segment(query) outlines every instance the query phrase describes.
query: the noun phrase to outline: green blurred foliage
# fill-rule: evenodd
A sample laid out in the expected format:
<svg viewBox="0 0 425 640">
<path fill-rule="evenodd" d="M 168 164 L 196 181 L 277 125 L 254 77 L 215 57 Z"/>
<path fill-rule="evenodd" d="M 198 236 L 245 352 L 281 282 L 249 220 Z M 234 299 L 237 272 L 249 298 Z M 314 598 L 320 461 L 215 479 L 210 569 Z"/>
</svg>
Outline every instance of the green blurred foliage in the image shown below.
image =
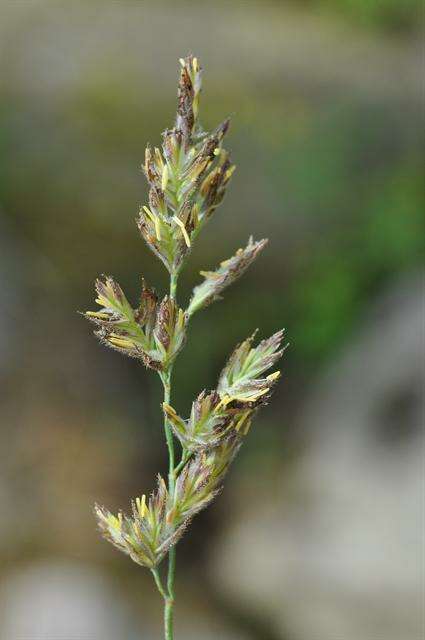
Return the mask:
<svg viewBox="0 0 425 640">
<path fill-rule="evenodd" d="M 331 14 L 339 15 L 352 22 L 356 23 L 360 26 L 372 27 L 381 30 L 402 33 L 417 30 L 418 25 L 418 21 L 423 11 L 423 3 L 419 0 L 304 0 L 304 5 L 313 8 L 322 8 Z"/>
</svg>

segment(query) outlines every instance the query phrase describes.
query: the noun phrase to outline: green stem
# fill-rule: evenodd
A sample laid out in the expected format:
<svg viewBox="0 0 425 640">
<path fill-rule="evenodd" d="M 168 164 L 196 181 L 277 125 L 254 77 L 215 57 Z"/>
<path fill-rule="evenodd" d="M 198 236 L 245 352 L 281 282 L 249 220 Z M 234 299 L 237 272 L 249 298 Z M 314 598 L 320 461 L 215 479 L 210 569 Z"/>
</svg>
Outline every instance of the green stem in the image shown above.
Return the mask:
<svg viewBox="0 0 425 640">
<path fill-rule="evenodd" d="M 170 493 L 174 493 L 175 479 L 174 473 L 175 459 L 174 444 L 172 430 L 166 417 L 164 420 L 164 427 L 169 457 L 169 471 L 168 476 Z M 171 394 L 171 383 L 172 365 L 161 376 L 164 388 L 164 403 L 170 404 Z"/>
<path fill-rule="evenodd" d="M 155 582 L 159 592 L 166 601 L 167 598 L 167 593 L 166 593 L 161 580 L 158 569 L 154 567 L 151 571 L 153 575 Z"/>
<path fill-rule="evenodd" d="M 189 459 L 192 453 L 186 450 L 185 450 L 182 456 L 182 458 L 179 464 L 175 467 L 174 472 L 175 477 L 177 477 L 182 469 L 183 469 Z"/>
<path fill-rule="evenodd" d="M 165 640 L 173 640 L 174 636 L 174 591 L 176 556 L 176 551 L 174 546 L 169 550 L 168 562 L 167 593 L 163 595 L 165 603 L 164 614 L 164 618 Z M 164 423 L 164 427 L 169 457 L 168 489 L 171 496 L 175 491 L 175 481 L 176 477 L 175 468 L 175 455 L 172 429 L 166 417 Z M 164 388 L 164 402 L 170 405 L 171 395 L 171 385 L 172 365 L 161 375 Z M 170 276 L 170 297 L 176 299 L 178 272 L 173 272 Z"/>
<path fill-rule="evenodd" d="M 173 640 L 174 636 L 174 600 L 169 597 L 165 600 L 164 617 L 165 640 Z"/>
<path fill-rule="evenodd" d="M 173 601 L 165 590 L 160 577 L 158 569 L 154 567 L 151 571 L 153 575 L 155 582 L 159 592 L 164 600 L 164 622 L 165 640 L 173 640 Z"/>
<path fill-rule="evenodd" d="M 164 615 L 164 620 L 165 640 L 173 640 L 174 636 L 173 631 L 174 605 L 174 587 L 175 565 L 175 547 L 172 547 L 169 552 L 167 586 L 167 592 L 163 595 L 165 604 Z M 168 450 L 169 460 L 168 489 L 171 496 L 174 494 L 175 486 L 175 475 L 174 471 L 175 461 L 175 457 L 173 436 L 171 428 L 167 419 L 165 417 L 164 424 L 164 428 Z M 161 376 L 164 388 L 164 402 L 169 404 L 171 397 L 171 379 L 172 367 L 170 367 Z"/>
</svg>

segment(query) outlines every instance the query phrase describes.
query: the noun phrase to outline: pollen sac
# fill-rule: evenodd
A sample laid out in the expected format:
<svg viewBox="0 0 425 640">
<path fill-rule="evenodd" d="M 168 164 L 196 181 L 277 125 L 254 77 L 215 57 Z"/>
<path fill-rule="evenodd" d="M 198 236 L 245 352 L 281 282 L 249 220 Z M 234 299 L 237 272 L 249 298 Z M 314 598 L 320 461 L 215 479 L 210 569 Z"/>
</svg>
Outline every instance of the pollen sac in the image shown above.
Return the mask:
<svg viewBox="0 0 425 640">
<path fill-rule="evenodd" d="M 220 375 L 218 386 L 218 391 L 223 401 L 229 403 L 235 402 L 254 408 L 266 403 L 274 386 L 280 375 L 279 370 L 265 377 L 259 377 L 280 358 L 284 350 L 281 346 L 283 335 L 283 330 L 276 333 L 269 338 L 262 341 L 256 347 L 252 347 L 253 336 L 241 343 L 233 352 Z"/>
<path fill-rule="evenodd" d="M 97 302 L 101 308 L 98 312 L 86 312 L 85 316 L 97 325 L 97 329 L 94 334 L 106 345 L 128 356 L 140 359 L 148 367 L 160 371 L 167 367 L 182 347 L 184 343 L 187 317 L 182 310 L 178 309 L 174 301 L 167 297 L 159 304 L 156 294 L 143 283 L 139 307 L 135 309 L 132 308 L 121 288 L 111 277 L 106 277 L 104 281 L 100 280 L 96 281 Z"/>
<path fill-rule="evenodd" d="M 174 128 L 164 131 L 162 148 L 146 148 L 143 170 L 149 185 L 149 204 L 141 208 L 137 222 L 140 232 L 150 249 L 159 257 L 170 273 L 178 272 L 186 255 L 190 252 L 193 241 L 206 221 L 223 198 L 228 183 L 234 169 L 222 145 L 223 139 L 229 128 L 229 120 L 225 120 L 213 133 L 205 133 L 198 124 L 199 97 L 201 89 L 201 71 L 197 59 L 191 56 L 181 60 L 177 115 Z"/>
<path fill-rule="evenodd" d="M 253 410 L 249 408 L 237 406 L 230 406 L 222 401 L 217 391 L 207 392 L 203 391 L 193 403 L 189 420 L 183 420 L 169 404 L 163 404 L 163 410 L 176 436 L 180 441 L 183 448 L 191 452 L 200 451 L 217 446 L 228 435 L 236 433 L 245 434 L 249 428 L 251 418 Z"/>
<path fill-rule="evenodd" d="M 255 243 L 251 236 L 246 247 L 237 251 L 236 254 L 227 260 L 223 261 L 215 271 L 201 272 L 204 277 L 204 281 L 194 289 L 187 312 L 189 316 L 194 314 L 198 310 L 207 306 L 216 300 L 220 299 L 220 295 L 224 289 L 240 278 L 268 242 L 264 239 Z"/>
</svg>

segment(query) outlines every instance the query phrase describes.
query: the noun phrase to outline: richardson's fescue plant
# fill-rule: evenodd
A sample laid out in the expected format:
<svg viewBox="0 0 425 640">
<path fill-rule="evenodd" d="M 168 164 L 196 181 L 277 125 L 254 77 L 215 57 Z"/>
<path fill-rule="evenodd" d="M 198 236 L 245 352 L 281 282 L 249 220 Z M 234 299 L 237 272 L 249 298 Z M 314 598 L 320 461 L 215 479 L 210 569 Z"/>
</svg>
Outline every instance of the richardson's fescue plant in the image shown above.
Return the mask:
<svg viewBox="0 0 425 640">
<path fill-rule="evenodd" d="M 162 149 L 147 147 L 143 169 L 149 185 L 149 203 L 141 208 L 137 225 L 148 246 L 169 271 L 170 291 L 162 299 L 142 280 L 139 304 L 134 308 L 117 282 L 110 275 L 96 281 L 98 310 L 85 312 L 86 317 L 96 325 L 95 334 L 103 344 L 137 360 L 160 376 L 164 391 L 163 411 L 165 436 L 168 449 L 169 469 L 167 481 L 159 475 L 157 486 L 147 499 L 146 494 L 132 500 L 130 514 L 113 514 L 103 507 L 95 506 L 95 513 L 103 536 L 135 562 L 151 571 L 157 587 L 164 600 L 164 630 L 166 640 L 173 640 L 173 622 L 176 545 L 197 513 L 209 505 L 221 489 L 225 475 L 241 446 L 256 413 L 267 402 L 280 375 L 279 371 L 268 373 L 282 354 L 282 330 L 255 345 L 252 335 L 235 348 L 220 375 L 215 389 L 201 392 L 193 402 L 188 418 L 181 417 L 171 403 L 171 378 L 175 359 L 185 344 L 189 321 L 194 314 L 220 298 L 221 293 L 245 272 L 268 242 L 249 239 L 247 245 L 213 271 L 200 272 L 204 279 L 194 290 L 186 310 L 180 308 L 176 298 L 178 277 L 196 239 L 222 200 L 234 168 L 222 143 L 230 125 L 227 119 L 211 133 L 205 132 L 199 122 L 198 114 L 201 85 L 201 70 L 197 58 L 191 55 L 181 60 L 177 114 L 174 127 L 164 131 Z M 165 583 L 158 567 L 167 555 L 168 565 Z M 175 458 L 176 442 L 182 455 L 177 463 Z"/>
</svg>

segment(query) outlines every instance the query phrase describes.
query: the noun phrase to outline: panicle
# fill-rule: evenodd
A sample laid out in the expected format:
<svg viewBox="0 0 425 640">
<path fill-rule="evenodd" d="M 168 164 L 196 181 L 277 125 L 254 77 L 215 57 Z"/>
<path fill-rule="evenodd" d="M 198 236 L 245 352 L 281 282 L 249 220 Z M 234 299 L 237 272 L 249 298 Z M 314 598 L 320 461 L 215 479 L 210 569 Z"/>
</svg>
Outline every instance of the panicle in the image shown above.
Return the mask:
<svg viewBox="0 0 425 640">
<path fill-rule="evenodd" d="M 146 147 L 143 169 L 149 186 L 148 202 L 141 207 L 137 222 L 142 237 L 171 274 L 171 294 L 161 299 L 142 281 L 139 305 L 134 309 L 119 285 L 110 275 L 96 281 L 96 300 L 100 310 L 86 312 L 85 316 L 96 325 L 95 335 L 106 345 L 124 354 L 138 359 L 148 367 L 159 372 L 166 390 L 170 387 L 171 366 L 186 341 L 187 322 L 193 314 L 220 298 L 222 292 L 244 273 L 266 245 L 267 240 L 254 241 L 251 236 L 246 245 L 212 271 L 200 272 L 205 279 L 194 288 L 187 310 L 179 309 L 174 296 L 177 276 L 198 234 L 221 202 L 235 168 L 222 144 L 229 127 L 228 118 L 209 134 L 199 124 L 199 103 L 202 81 L 202 70 L 196 57 L 189 55 L 180 60 L 177 112 L 174 126 L 163 133 L 162 147 Z M 182 536 L 192 518 L 209 504 L 221 489 L 224 478 L 248 431 L 255 413 L 267 402 L 280 375 L 279 370 L 265 375 L 282 355 L 283 330 L 253 347 L 253 335 L 236 347 L 220 374 L 216 389 L 201 392 L 192 404 L 189 418 L 182 419 L 168 402 L 163 404 L 167 440 L 171 437 L 170 428 L 182 446 L 182 461 L 169 475 L 169 487 L 159 475 L 157 487 L 148 499 L 144 495 L 132 502 L 130 515 L 114 514 L 96 504 L 95 512 L 99 527 L 106 539 L 140 565 L 154 569 Z"/>
<path fill-rule="evenodd" d="M 197 58 L 190 55 L 180 61 L 181 66 L 178 93 L 178 103 L 175 127 L 164 131 L 162 149 L 147 147 L 143 169 L 149 185 L 149 205 L 144 205 L 140 210 L 137 222 L 140 232 L 150 249 L 159 257 L 170 273 L 178 272 L 191 249 L 192 243 L 205 223 L 222 200 L 234 168 L 222 146 L 222 141 L 229 128 L 229 120 L 225 120 L 213 133 L 205 133 L 200 126 L 198 119 L 202 72 Z"/>
<path fill-rule="evenodd" d="M 136 310 L 132 308 L 121 288 L 109 275 L 104 282 L 100 279 L 96 281 L 97 302 L 101 307 L 100 311 L 95 312 L 89 311 L 85 313 L 86 317 L 97 325 L 95 334 L 104 344 L 122 353 L 140 360 L 148 367 L 158 371 L 164 371 L 174 359 L 185 343 L 187 316 L 177 305 L 175 301 L 167 296 L 159 303 L 155 292 L 147 287 L 143 280 L 139 306 Z"/>
</svg>

